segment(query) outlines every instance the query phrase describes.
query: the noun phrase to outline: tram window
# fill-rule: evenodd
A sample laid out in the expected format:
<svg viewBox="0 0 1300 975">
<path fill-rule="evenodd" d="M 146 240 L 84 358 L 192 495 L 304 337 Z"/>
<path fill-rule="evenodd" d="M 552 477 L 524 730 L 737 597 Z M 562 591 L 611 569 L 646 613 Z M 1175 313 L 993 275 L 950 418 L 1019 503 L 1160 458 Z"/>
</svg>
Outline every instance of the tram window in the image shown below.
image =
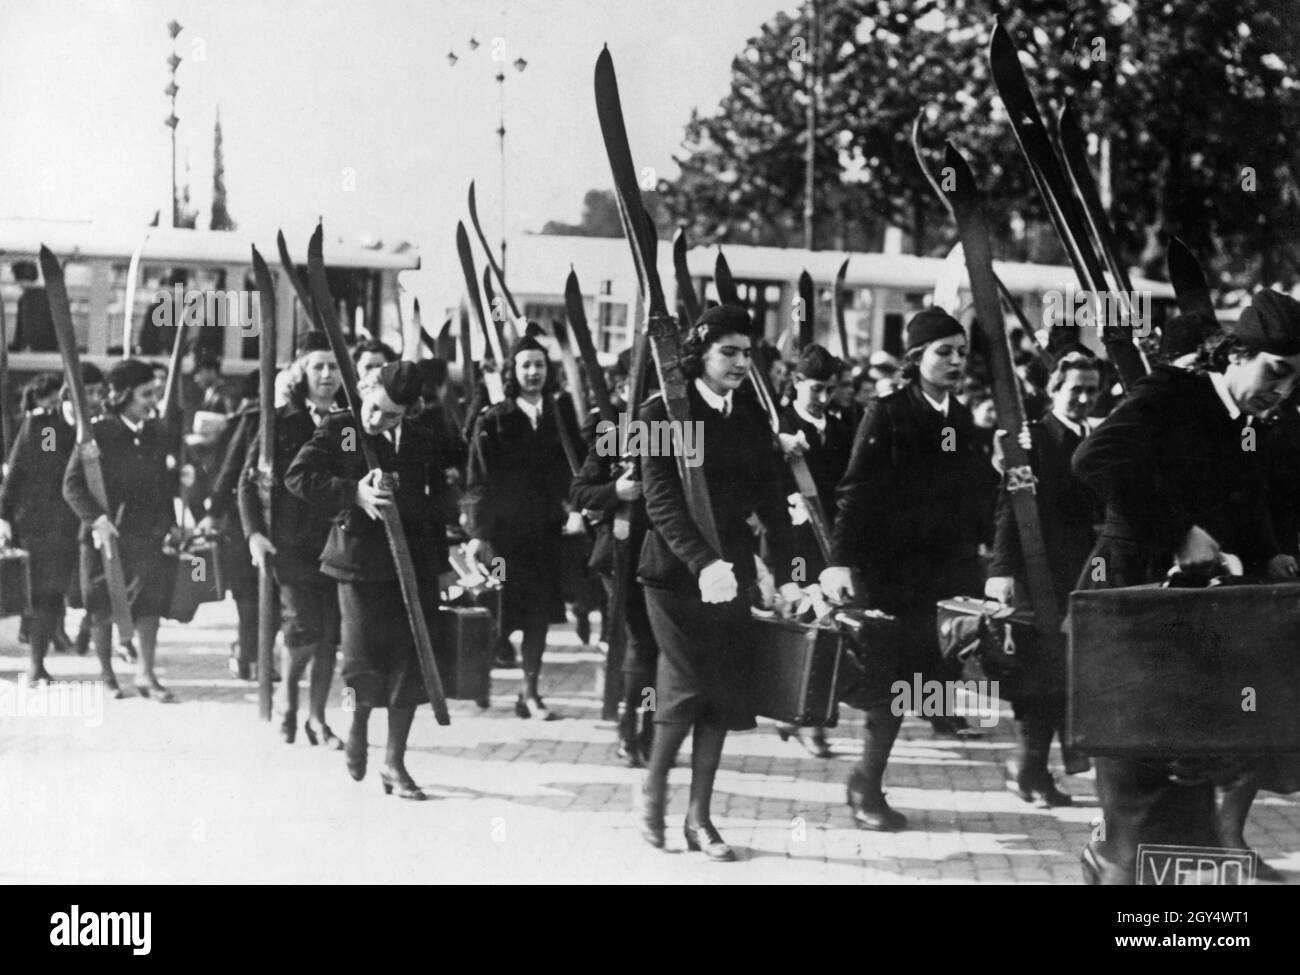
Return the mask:
<svg viewBox="0 0 1300 975">
<path fill-rule="evenodd" d="M 889 312 L 884 315 L 883 350 L 895 356 L 903 355 L 904 350 L 902 334 L 903 336 L 904 315 L 896 312 Z"/>
</svg>

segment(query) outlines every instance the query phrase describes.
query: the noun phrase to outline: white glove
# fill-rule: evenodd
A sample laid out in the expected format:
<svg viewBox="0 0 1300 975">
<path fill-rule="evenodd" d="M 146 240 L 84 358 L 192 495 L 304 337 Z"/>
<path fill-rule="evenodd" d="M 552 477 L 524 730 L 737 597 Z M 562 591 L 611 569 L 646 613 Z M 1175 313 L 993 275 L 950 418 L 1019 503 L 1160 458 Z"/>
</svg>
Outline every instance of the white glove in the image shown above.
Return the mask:
<svg viewBox="0 0 1300 975">
<path fill-rule="evenodd" d="M 778 439 L 782 450 L 786 455 L 802 456 L 809 448 L 808 442 L 802 430 L 795 434 L 778 433 Z"/>
<path fill-rule="evenodd" d="M 699 579 L 699 585 L 702 601 L 706 603 L 725 603 L 734 600 L 738 594 L 738 585 L 733 569 L 733 564 L 722 560 L 716 560 L 702 570 Z"/>
<path fill-rule="evenodd" d="M 796 491 L 787 498 L 791 523 L 795 527 L 808 523 L 809 519 L 809 513 L 803 496 Z"/>
<path fill-rule="evenodd" d="M 0 546 L 7 545 L 13 537 L 12 528 L 8 521 L 0 518 Z"/>
<path fill-rule="evenodd" d="M 1013 577 L 989 577 L 985 582 L 984 593 L 985 597 L 1005 605 L 1013 605 L 1015 601 L 1015 582 Z"/>
<path fill-rule="evenodd" d="M 822 571 L 819 577 L 819 584 L 825 598 L 834 603 L 842 603 L 848 601 L 856 596 L 856 589 L 852 576 L 852 570 L 846 567 L 836 566 L 829 566 Z"/>
<path fill-rule="evenodd" d="M 582 515 L 580 511 L 572 511 L 568 513 L 562 533 L 567 536 L 583 534 L 585 530 L 585 524 Z"/>
</svg>

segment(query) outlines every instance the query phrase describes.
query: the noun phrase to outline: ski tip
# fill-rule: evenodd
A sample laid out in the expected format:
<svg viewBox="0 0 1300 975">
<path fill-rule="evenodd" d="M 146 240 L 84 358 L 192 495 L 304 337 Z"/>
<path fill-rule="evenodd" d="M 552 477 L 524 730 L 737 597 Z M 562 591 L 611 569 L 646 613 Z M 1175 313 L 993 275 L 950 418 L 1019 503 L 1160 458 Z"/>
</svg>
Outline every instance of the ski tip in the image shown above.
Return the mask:
<svg viewBox="0 0 1300 975">
<path fill-rule="evenodd" d="M 960 193 L 974 191 L 974 182 L 972 172 L 966 159 L 951 141 L 945 141 L 944 168 L 951 168 L 954 174 L 955 185 L 954 192 Z"/>
<path fill-rule="evenodd" d="M 413 314 L 418 316 L 420 313 L 420 302 L 418 297 L 413 297 Z"/>
</svg>

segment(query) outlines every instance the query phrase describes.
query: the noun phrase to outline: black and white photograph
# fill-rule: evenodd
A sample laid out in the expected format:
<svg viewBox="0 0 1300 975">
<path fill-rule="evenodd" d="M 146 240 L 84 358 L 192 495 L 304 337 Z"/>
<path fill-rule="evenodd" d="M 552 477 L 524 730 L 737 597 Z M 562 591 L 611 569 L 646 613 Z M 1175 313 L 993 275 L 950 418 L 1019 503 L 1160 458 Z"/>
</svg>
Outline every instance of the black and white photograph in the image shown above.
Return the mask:
<svg viewBox="0 0 1300 975">
<path fill-rule="evenodd" d="M 41 944 L 150 954 L 150 913 L 113 914 L 113 890 L 141 886 L 672 885 L 1281 886 L 1300 883 L 1300 9 L 1295 0 L 68 0 L 0 3 L 0 883 L 72 891 L 33 936 Z M 1207 912 L 1127 894 L 1095 903 L 1097 947 L 1250 948 L 1248 902 L 1223 891 Z M 1064 913 L 1022 890 L 1028 918 Z"/>
</svg>

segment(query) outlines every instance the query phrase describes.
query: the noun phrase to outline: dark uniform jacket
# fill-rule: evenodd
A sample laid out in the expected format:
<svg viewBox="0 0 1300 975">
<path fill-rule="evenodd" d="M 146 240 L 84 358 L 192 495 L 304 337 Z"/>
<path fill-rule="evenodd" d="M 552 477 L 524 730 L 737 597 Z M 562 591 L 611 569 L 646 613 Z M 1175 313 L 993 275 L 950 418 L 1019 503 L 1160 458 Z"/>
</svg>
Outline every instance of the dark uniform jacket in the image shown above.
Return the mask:
<svg viewBox="0 0 1300 975">
<path fill-rule="evenodd" d="M 613 570 L 614 521 L 623 503 L 617 497 L 615 483 L 625 470 L 623 460 L 616 451 L 602 451 L 595 424 L 588 430 L 586 458 L 580 471 L 573 478 L 569 491 L 569 502 L 575 510 L 597 513 L 598 518 L 589 566 L 600 574 L 609 575 Z M 627 541 L 631 552 L 638 553 L 648 526 L 644 500 L 638 499 L 630 503 L 629 533 Z"/>
<path fill-rule="evenodd" d="M 74 578 L 78 554 L 78 517 L 62 499 L 62 485 L 69 458 L 75 447 L 75 430 L 54 411 L 36 410 L 24 416 L 9 457 L 10 472 L 0 487 L 0 517 L 11 524 L 17 546 L 29 551 L 32 589 L 34 594 L 59 593 L 66 591 Z"/>
<path fill-rule="evenodd" d="M 1241 421 L 1231 419 L 1208 376 L 1161 365 L 1134 386 L 1129 396 L 1074 454 L 1073 473 L 1106 503 L 1105 523 L 1091 559 L 1102 558 L 1105 578 L 1086 570 L 1078 585 L 1088 589 L 1130 586 L 1163 580 L 1173 562 L 1175 551 L 1191 527 L 1198 526 L 1213 536 L 1223 551 L 1239 556 L 1249 572 L 1280 552 L 1269 514 L 1263 477 L 1255 455 L 1242 450 Z"/>
<path fill-rule="evenodd" d="M 136 435 L 119 416 L 112 414 L 95 419 L 92 428 L 95 441 L 98 446 L 110 510 L 105 512 L 89 492 L 79 451 L 73 451 L 66 470 L 63 486 L 64 497 L 82 522 L 82 543 L 90 543 L 90 527 L 100 515 L 106 514 L 117 524 L 125 559 L 132 550 L 160 552 L 165 538 L 175 521 L 174 504 L 175 476 L 168 468 L 168 446 L 161 423 L 153 419 L 146 420 Z"/>
<path fill-rule="evenodd" d="M 833 525 L 836 508 L 836 489 L 847 467 L 854 440 L 854 429 L 846 418 L 827 410 L 824 434 L 819 433 L 815 426 L 803 419 L 791 405 L 780 412 L 780 431 L 786 434 L 803 433 L 809 446 L 803 455 L 815 485 L 828 530 Z M 810 522 L 796 527 L 794 532 L 797 554 L 805 559 L 806 581 L 815 581 L 825 563 Z M 797 484 L 787 462 L 786 479 L 787 496 L 798 491 Z"/>
<path fill-rule="evenodd" d="M 245 426 L 250 428 L 242 457 L 241 474 L 238 484 L 238 507 L 244 538 L 259 533 L 269 538 L 277 551 L 273 561 L 275 578 L 282 584 L 308 583 L 318 578 L 321 555 L 330 533 L 332 510 L 310 505 L 285 488 L 285 475 L 299 452 L 316 434 L 317 428 L 309 407 L 291 404 L 276 409 L 276 442 L 272 460 L 272 480 L 275 485 L 272 530 L 268 532 L 258 470 L 260 454 L 260 414 L 254 414 Z M 351 416 L 345 411 L 335 411 L 330 417 Z"/>
<path fill-rule="evenodd" d="M 703 437 L 696 443 L 702 467 L 722 549 L 718 553 L 705 539 L 690 514 L 676 460 L 673 456 L 642 456 L 645 508 L 651 524 L 642 547 L 637 576 L 644 584 L 697 596 L 700 571 L 718 558 L 730 562 L 742 593 L 756 578 L 757 541 L 747 519 L 756 513 L 766 530 L 772 570 L 778 586 L 791 580 L 793 544 L 786 497 L 784 472 L 766 415 L 748 398 L 733 394 L 731 414 L 727 417 L 709 407 L 692 382 L 688 387 L 691 421 L 703 423 Z M 653 425 L 667 420 L 667 409 L 662 397 L 655 397 L 641 411 L 641 419 Z"/>
<path fill-rule="evenodd" d="M 915 382 L 872 403 L 859 426 L 849 464 L 837 492 L 837 510 L 832 546 L 832 564 L 860 568 L 872 602 L 894 613 L 911 609 L 933 613 L 934 597 L 945 598 L 978 586 L 977 546 L 988 534 L 986 522 L 993 506 L 986 501 L 996 491 L 997 475 L 979 452 L 971 412 L 950 393 L 946 417 L 931 407 Z"/>
<path fill-rule="evenodd" d="M 331 414 L 315 431 L 290 464 L 284 480 L 287 490 L 333 522 L 320 561 L 322 573 L 341 581 L 379 582 L 396 581 L 397 573 L 382 520 L 372 519 L 354 503 L 357 482 L 368 473 L 361 442 L 362 427 L 349 410 Z M 442 476 L 444 463 L 426 429 L 403 422 L 398 449 L 385 435 L 373 439 L 381 469 L 396 474 L 395 500 L 417 576 L 425 587 L 434 584 L 446 561 L 445 527 L 429 490 Z"/>
<path fill-rule="evenodd" d="M 536 431 L 513 398 L 508 398 L 484 411 L 476 423 L 470 450 L 466 492 L 463 501 L 470 536 L 498 543 L 513 536 L 559 531 L 566 517 L 565 502 L 572 474 L 559 437 L 557 405 L 548 397 L 543 398 L 543 411 Z"/>
<path fill-rule="evenodd" d="M 1083 440 L 1049 411 L 1039 422 L 1031 426 L 1032 445 L 1030 464 L 1036 476 L 1035 496 L 1044 544 L 1050 565 L 1058 612 L 1063 617 L 1068 607 L 1068 598 L 1091 554 L 1104 510 L 1098 498 L 1072 474 L 1071 459 Z M 1005 484 L 999 495 L 996 537 L 990 575 L 1014 577 L 1024 581 L 1024 565 L 1018 523 Z"/>
</svg>

